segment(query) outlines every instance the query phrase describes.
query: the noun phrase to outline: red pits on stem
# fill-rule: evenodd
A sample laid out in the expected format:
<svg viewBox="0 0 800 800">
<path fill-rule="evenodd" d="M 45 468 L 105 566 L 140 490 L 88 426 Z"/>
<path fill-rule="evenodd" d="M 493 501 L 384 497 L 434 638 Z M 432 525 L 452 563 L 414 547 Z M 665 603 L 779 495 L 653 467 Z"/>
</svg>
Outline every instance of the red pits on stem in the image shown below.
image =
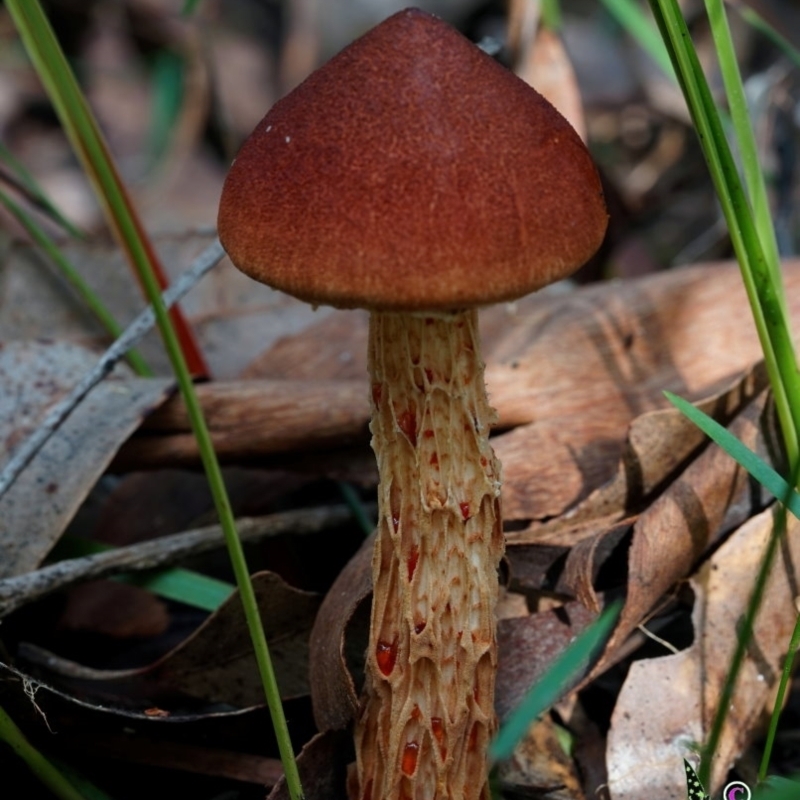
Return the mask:
<svg viewBox="0 0 800 800">
<path fill-rule="evenodd" d="M 379 669 L 384 676 L 388 677 L 392 672 L 396 663 L 398 643 L 396 639 L 390 643 L 383 640 L 379 640 L 376 647 L 376 658 Z"/>
<path fill-rule="evenodd" d="M 409 583 L 412 579 L 419 560 L 419 550 L 417 546 L 413 546 L 407 559 L 407 565 L 408 577 Z"/>
<path fill-rule="evenodd" d="M 380 404 L 382 396 L 382 384 L 378 383 L 372 383 L 372 399 L 375 406 L 378 407 Z"/>
<path fill-rule="evenodd" d="M 462 517 L 465 522 L 470 519 L 471 515 L 470 504 L 467 502 L 462 502 L 458 504 L 461 511 Z"/>
<path fill-rule="evenodd" d="M 422 633 L 426 627 L 426 623 L 427 622 L 423 621 L 415 624 L 414 628 L 414 632 L 418 635 Z"/>
<path fill-rule="evenodd" d="M 426 369 L 424 370 L 428 383 L 433 383 L 434 375 L 432 370 L 428 368 L 424 368 Z"/>
<path fill-rule="evenodd" d="M 434 466 L 438 466 L 439 462 L 438 455 L 435 451 L 431 456 L 429 461 L 430 465 Z"/>
<path fill-rule="evenodd" d="M 410 741 L 405 744 L 401 764 L 401 768 L 403 773 L 408 776 L 413 775 L 416 769 L 419 752 L 419 744 L 415 741 Z"/>
<path fill-rule="evenodd" d="M 477 746 L 479 729 L 479 723 L 475 722 L 472 727 L 468 738 L 467 747 L 468 751 L 474 752 Z"/>
<path fill-rule="evenodd" d="M 399 428 L 405 435 L 411 444 L 411 445 L 415 447 L 417 443 L 417 429 L 416 414 L 409 410 L 405 410 L 398 416 L 397 421 Z"/>
<path fill-rule="evenodd" d="M 439 746 L 442 760 L 446 759 L 447 752 L 444 740 L 444 729 L 441 717 L 431 717 L 431 728 L 433 735 Z"/>
</svg>

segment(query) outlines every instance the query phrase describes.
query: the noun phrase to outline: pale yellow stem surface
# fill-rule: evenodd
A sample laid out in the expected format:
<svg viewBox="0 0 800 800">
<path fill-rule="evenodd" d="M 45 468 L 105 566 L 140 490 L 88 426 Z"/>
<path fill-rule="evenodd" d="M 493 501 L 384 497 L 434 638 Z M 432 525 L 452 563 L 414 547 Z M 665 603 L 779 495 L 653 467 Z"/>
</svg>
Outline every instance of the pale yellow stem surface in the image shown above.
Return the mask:
<svg viewBox="0 0 800 800">
<path fill-rule="evenodd" d="M 487 439 L 495 414 L 486 397 L 475 310 L 435 316 L 373 312 L 370 325 L 369 361 L 373 399 L 372 440 L 380 471 L 380 516 L 373 562 L 374 590 L 364 698 L 356 725 L 357 770 L 349 782 L 352 800 L 484 800 L 488 799 L 486 748 L 496 725 L 493 707 L 496 664 L 495 609 L 498 589 L 497 568 L 504 548 L 499 504 L 500 468 Z"/>
</svg>

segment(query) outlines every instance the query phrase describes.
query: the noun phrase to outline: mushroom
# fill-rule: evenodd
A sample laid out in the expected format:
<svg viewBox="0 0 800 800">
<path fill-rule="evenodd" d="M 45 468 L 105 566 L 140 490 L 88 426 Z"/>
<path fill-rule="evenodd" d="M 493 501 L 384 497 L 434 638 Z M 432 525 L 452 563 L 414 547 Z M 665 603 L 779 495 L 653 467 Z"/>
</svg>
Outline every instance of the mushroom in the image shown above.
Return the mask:
<svg viewBox="0 0 800 800">
<path fill-rule="evenodd" d="M 219 214 L 219 236 L 233 263 L 253 278 L 311 303 L 370 309 L 369 362 L 372 404 L 372 444 L 380 468 L 379 519 L 373 561 L 374 588 L 365 687 L 355 727 L 357 763 L 349 778 L 350 797 L 358 800 L 488 798 L 486 746 L 496 727 L 493 700 L 497 656 L 494 612 L 498 590 L 497 568 L 504 546 L 500 508 L 500 468 L 487 438 L 495 415 L 487 400 L 478 337 L 477 306 L 515 299 L 572 273 L 597 250 L 608 222 L 598 177 L 587 150 L 571 127 L 541 96 L 443 22 L 413 8 L 393 16 L 358 39 L 275 104 L 243 146 L 224 184 Z"/>
</svg>

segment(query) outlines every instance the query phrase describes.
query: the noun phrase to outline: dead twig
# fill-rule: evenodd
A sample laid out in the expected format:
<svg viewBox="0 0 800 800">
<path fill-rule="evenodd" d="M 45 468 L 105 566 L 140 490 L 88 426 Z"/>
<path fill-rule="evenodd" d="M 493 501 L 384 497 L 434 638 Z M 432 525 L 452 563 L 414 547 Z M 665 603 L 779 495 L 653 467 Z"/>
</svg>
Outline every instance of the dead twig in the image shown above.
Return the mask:
<svg viewBox="0 0 800 800">
<path fill-rule="evenodd" d="M 137 572 L 171 566 L 190 556 L 224 546 L 223 534 L 220 525 L 213 525 L 79 558 L 61 561 L 30 573 L 0 580 L 0 618 L 26 604 L 51 592 L 83 581 L 105 577 L 123 572 Z M 334 505 L 278 513 L 261 517 L 237 519 L 237 528 L 242 541 L 254 541 L 287 533 L 298 534 L 311 534 L 343 523 L 352 518 L 352 511 L 345 505 Z M 373 514 L 374 507 L 366 506 Z"/>
<path fill-rule="evenodd" d="M 0 473 L 0 498 L 4 495 L 37 453 L 50 437 L 93 388 L 107 375 L 130 348 L 134 347 L 155 324 L 155 317 L 152 307 L 148 306 L 128 327 L 124 332 L 101 357 L 91 371 L 85 375 L 69 394 L 51 408 L 35 431 L 22 443 Z M 169 308 L 186 294 L 225 254 L 217 239 L 199 255 L 193 263 L 162 295 L 165 306 Z"/>
</svg>

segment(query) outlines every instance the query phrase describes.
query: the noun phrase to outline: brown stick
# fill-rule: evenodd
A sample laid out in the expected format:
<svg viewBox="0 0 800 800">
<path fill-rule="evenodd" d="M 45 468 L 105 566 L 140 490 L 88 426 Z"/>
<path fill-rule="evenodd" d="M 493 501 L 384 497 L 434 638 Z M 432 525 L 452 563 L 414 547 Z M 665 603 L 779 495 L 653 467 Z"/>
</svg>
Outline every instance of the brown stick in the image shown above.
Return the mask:
<svg viewBox="0 0 800 800">
<path fill-rule="evenodd" d="M 210 429 L 217 456 L 224 462 L 243 461 L 268 454 L 322 449 L 368 441 L 369 407 L 365 382 L 347 381 L 260 380 L 200 384 L 197 393 Z M 122 448 L 111 468 L 121 471 L 171 465 L 195 466 L 199 464 L 199 454 L 183 402 L 177 395 L 145 420 L 139 433 Z"/>
<path fill-rule="evenodd" d="M 368 399 L 368 381 L 364 380 L 259 380 L 220 382 L 197 385 L 197 392 L 218 456 L 222 462 L 247 461 L 269 454 L 310 451 L 368 443 L 370 410 Z M 198 466 L 200 462 L 197 448 L 183 401 L 176 395 L 145 420 L 137 434 L 121 450 L 111 468 L 118 471 L 169 466 Z M 500 416 L 499 428 L 510 428 L 532 421 L 530 410 L 533 404 L 524 402 L 525 395 L 509 376 L 496 374 L 491 384 L 492 401 Z"/>
<path fill-rule="evenodd" d="M 224 546 L 224 537 L 219 524 L 139 543 L 83 557 L 57 562 L 30 573 L 0 580 L 0 618 L 24 605 L 53 591 L 80 582 L 126 572 L 135 572 L 171 566 L 190 556 Z M 345 506 L 336 505 L 290 511 L 254 518 L 240 518 L 237 522 L 237 530 L 242 541 L 255 541 L 285 533 L 302 534 L 314 533 L 342 523 L 351 518 L 352 512 Z"/>
</svg>

